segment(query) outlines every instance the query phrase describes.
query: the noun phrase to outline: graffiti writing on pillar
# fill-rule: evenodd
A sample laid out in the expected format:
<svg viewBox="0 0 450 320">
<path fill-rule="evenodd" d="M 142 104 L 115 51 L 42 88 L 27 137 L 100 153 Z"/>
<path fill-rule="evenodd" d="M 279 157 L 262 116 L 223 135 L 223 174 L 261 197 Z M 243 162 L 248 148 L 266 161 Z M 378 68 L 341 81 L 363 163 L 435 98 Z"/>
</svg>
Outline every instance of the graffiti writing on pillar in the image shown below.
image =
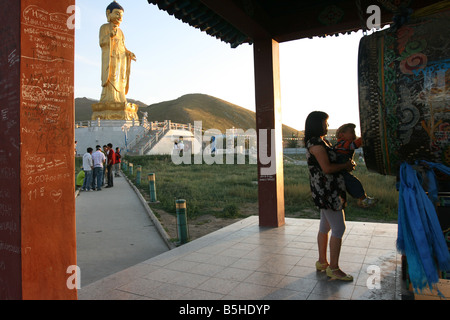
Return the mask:
<svg viewBox="0 0 450 320">
<path fill-rule="evenodd" d="M 21 82 L 22 114 L 25 118 L 24 124 L 21 129 L 24 139 L 28 138 L 32 141 L 38 141 L 33 146 L 36 150 L 28 150 L 37 154 L 53 154 L 59 152 L 57 146 L 66 146 L 71 144 L 73 138 L 70 133 L 73 126 L 73 96 L 74 92 L 73 79 L 74 30 L 68 27 L 67 21 L 69 17 L 68 13 L 50 12 L 36 5 L 30 5 L 23 10 L 22 29 L 25 44 L 22 48 L 21 56 L 24 67 L 21 72 Z"/>
</svg>

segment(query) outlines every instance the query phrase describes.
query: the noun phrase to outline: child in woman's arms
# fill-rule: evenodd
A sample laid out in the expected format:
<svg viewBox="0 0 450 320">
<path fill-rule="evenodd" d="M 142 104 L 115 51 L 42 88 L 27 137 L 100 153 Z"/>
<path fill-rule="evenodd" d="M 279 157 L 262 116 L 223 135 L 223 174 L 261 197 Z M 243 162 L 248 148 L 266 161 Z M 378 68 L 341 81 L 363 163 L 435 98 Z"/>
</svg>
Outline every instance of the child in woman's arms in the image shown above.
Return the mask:
<svg viewBox="0 0 450 320">
<path fill-rule="evenodd" d="M 361 147 L 362 143 L 362 138 L 356 138 L 355 129 L 356 125 L 352 123 L 348 123 L 339 127 L 336 132 L 337 142 L 334 147 L 337 155 L 337 163 L 344 163 L 353 158 L 354 153 L 357 148 Z M 377 201 L 377 199 L 367 196 L 363 187 L 358 178 L 357 178 L 349 172 L 345 171 L 343 174 L 347 191 L 352 197 L 358 199 L 358 206 L 365 208 L 371 207 L 375 205 Z"/>
</svg>

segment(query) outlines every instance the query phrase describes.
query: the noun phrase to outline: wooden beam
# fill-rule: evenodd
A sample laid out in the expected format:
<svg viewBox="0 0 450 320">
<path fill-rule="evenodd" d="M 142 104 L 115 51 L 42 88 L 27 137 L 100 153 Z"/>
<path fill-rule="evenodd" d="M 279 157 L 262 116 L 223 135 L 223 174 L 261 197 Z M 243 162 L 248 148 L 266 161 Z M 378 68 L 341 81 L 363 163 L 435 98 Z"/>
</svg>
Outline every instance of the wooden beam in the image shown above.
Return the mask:
<svg viewBox="0 0 450 320">
<path fill-rule="evenodd" d="M 393 18 L 395 14 L 395 9 L 398 4 L 390 4 L 386 6 L 380 2 L 377 3 L 371 0 L 361 0 L 360 10 L 354 1 L 341 2 L 336 5 L 342 10 L 343 14 L 342 19 L 334 24 L 327 25 L 320 22 L 318 18 L 320 14 L 326 7 L 318 2 L 304 8 L 300 11 L 296 10 L 286 11 L 284 15 L 275 17 L 271 21 L 273 37 L 280 43 L 299 39 L 317 36 L 331 35 L 361 30 L 367 23 L 367 19 L 373 15 L 372 10 L 366 11 L 372 5 L 377 5 L 380 10 L 380 20 L 381 26 L 393 23 Z M 437 3 L 433 0 L 425 0 L 421 1 L 413 1 L 407 6 L 414 11 Z"/>
<path fill-rule="evenodd" d="M 258 187 L 259 209 L 259 226 L 276 227 L 283 226 L 285 222 L 284 199 L 284 188 L 283 165 L 281 108 L 280 83 L 279 48 L 279 43 L 269 38 L 263 39 L 255 39 L 254 46 L 255 95 L 256 101 L 256 122 L 258 142 Z"/>
<path fill-rule="evenodd" d="M 217 14 L 227 21 L 240 31 L 253 39 L 258 38 L 269 38 L 271 37 L 267 30 L 264 29 L 260 24 L 255 21 L 231 0 L 199 0 Z"/>
</svg>

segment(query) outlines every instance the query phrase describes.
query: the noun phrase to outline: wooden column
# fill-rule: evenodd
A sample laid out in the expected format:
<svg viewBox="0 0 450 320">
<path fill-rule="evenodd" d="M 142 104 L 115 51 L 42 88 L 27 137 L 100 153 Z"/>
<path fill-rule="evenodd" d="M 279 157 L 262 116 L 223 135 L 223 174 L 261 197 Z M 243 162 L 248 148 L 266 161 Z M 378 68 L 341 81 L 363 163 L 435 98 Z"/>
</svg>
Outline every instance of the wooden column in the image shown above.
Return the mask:
<svg viewBox="0 0 450 320">
<path fill-rule="evenodd" d="M 74 36 L 73 15 L 66 12 L 75 4 L 75 0 L 3 0 L 0 15 L 2 23 L 0 30 L 0 220 L 0 299 L 77 299 L 76 281 L 70 281 L 76 261 L 74 148 Z"/>
<path fill-rule="evenodd" d="M 282 133 L 281 110 L 279 53 L 279 43 L 272 39 L 268 38 L 254 41 L 254 61 L 255 83 L 256 107 L 256 121 L 258 140 L 258 187 L 259 209 L 259 226 L 278 227 L 284 225 L 285 221 L 284 202 L 283 152 L 282 147 Z"/>
</svg>

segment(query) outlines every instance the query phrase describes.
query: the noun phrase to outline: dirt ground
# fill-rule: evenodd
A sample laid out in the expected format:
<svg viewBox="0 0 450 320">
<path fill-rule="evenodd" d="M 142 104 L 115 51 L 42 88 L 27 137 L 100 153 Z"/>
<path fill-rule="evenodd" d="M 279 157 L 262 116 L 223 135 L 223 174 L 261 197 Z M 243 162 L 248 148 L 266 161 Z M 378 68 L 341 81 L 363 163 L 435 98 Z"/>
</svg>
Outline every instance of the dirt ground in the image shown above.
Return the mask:
<svg viewBox="0 0 450 320">
<path fill-rule="evenodd" d="M 218 230 L 222 228 L 246 218 L 251 215 L 258 215 L 258 208 L 256 204 L 243 204 L 240 208 L 240 217 L 232 219 L 230 218 L 220 218 L 210 214 L 201 216 L 195 219 L 188 219 L 189 236 L 189 240 L 193 240 Z M 152 210 L 157 216 L 161 224 L 169 236 L 173 241 L 177 241 L 178 236 L 177 233 L 177 225 L 176 216 L 168 213 L 160 209 L 152 208 Z M 286 217 L 299 218 L 314 218 L 316 211 L 309 209 L 305 209 L 299 212 L 292 214 L 286 214 Z"/>
<path fill-rule="evenodd" d="M 193 240 L 220 229 L 236 222 L 244 218 L 245 217 L 240 218 L 230 219 L 218 218 L 213 215 L 204 215 L 194 219 L 188 219 L 189 240 Z M 163 227 L 166 231 L 170 238 L 175 241 L 178 237 L 177 232 L 177 220 L 175 216 L 168 213 L 160 209 L 156 209 L 152 208 L 152 210 L 157 216 Z"/>
</svg>

